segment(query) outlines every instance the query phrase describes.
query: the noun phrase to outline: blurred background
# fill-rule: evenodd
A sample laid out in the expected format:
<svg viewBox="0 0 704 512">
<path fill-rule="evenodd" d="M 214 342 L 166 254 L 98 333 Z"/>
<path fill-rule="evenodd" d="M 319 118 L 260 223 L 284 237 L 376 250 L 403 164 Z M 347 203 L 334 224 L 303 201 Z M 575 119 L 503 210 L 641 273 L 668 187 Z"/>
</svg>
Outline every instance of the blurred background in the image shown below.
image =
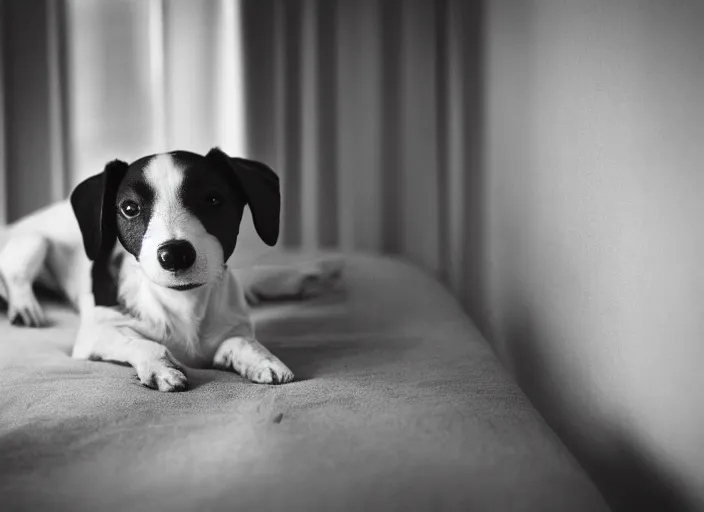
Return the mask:
<svg viewBox="0 0 704 512">
<path fill-rule="evenodd" d="M 406 259 L 436 276 L 458 297 L 508 369 L 617 510 L 704 510 L 704 248 L 704 2 L 697 0 L 583 0 L 571 2 L 544 0 L 0 0 L 0 222 L 9 222 L 67 194 L 78 181 L 99 171 L 113 157 L 130 161 L 144 155 L 177 148 L 203 152 L 218 144 L 228 153 L 263 160 L 279 172 L 283 185 L 283 246 L 381 252 Z"/>
</svg>

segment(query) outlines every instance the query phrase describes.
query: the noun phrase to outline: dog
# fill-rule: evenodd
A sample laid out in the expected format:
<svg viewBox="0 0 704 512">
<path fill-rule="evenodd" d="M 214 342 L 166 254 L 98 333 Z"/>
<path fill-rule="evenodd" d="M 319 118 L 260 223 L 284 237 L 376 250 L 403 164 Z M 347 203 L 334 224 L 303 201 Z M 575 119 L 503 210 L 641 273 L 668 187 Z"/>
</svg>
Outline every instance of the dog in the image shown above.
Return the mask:
<svg viewBox="0 0 704 512">
<path fill-rule="evenodd" d="M 131 364 L 143 385 L 166 392 L 187 390 L 186 367 L 211 367 L 234 371 L 254 383 L 283 384 L 294 380 L 293 371 L 257 341 L 247 305 L 259 298 L 285 298 L 313 294 L 338 278 L 343 262 L 327 262 L 313 268 L 279 267 L 244 289 L 226 265 L 236 246 L 245 206 L 249 207 L 256 232 L 265 244 L 275 246 L 279 235 L 280 195 L 278 175 L 264 163 L 230 156 L 215 147 L 204 156 L 183 150 L 146 156 L 129 164 L 120 160 L 109 161 L 104 170 L 80 183 L 66 200 L 39 211 L 10 226 L 10 237 L 0 256 L 0 294 L 8 304 L 8 316 L 13 324 L 44 326 L 47 319 L 32 289 L 35 282 L 62 293 L 80 315 L 80 323 L 72 354 L 74 358 Z"/>
</svg>

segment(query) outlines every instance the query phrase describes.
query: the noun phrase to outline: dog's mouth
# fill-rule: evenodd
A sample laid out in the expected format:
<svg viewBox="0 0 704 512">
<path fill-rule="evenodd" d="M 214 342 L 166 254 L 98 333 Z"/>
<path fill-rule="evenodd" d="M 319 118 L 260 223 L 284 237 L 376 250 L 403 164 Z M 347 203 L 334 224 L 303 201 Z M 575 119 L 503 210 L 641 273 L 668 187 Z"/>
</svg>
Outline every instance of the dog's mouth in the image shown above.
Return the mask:
<svg viewBox="0 0 704 512">
<path fill-rule="evenodd" d="M 187 283 L 189 284 L 184 284 L 168 286 L 171 289 L 179 291 L 185 291 L 194 289 L 204 285 L 206 283 Z"/>
</svg>

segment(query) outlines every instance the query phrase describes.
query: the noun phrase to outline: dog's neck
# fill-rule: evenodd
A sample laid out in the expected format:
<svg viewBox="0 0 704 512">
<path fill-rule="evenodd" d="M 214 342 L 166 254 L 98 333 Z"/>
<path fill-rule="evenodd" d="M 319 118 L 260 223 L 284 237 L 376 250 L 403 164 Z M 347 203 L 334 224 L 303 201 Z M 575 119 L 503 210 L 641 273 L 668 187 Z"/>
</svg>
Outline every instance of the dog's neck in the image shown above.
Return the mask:
<svg viewBox="0 0 704 512">
<path fill-rule="evenodd" d="M 127 255 L 121 267 L 118 282 L 118 293 L 120 304 L 131 315 L 148 324 L 157 341 L 173 347 L 177 347 L 191 355 L 197 355 L 200 351 L 201 327 L 213 304 L 221 303 L 227 270 L 225 266 L 218 279 L 192 290 L 179 291 L 157 285 L 148 279 L 134 257 Z"/>
</svg>

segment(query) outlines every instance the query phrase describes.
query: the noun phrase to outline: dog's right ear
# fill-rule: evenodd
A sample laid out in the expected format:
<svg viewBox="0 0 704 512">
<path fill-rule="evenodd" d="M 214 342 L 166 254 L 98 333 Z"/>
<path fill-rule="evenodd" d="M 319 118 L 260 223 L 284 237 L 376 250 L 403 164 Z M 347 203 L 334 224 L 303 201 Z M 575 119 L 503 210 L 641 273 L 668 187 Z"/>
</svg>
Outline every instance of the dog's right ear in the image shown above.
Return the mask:
<svg viewBox="0 0 704 512">
<path fill-rule="evenodd" d="M 90 260 L 94 261 L 105 251 L 111 251 L 116 239 L 116 216 L 115 205 L 117 190 L 128 169 L 128 163 L 118 160 L 113 160 L 106 165 L 104 171 L 81 182 L 72 192 L 70 200 L 81 231 L 86 254 Z"/>
</svg>

